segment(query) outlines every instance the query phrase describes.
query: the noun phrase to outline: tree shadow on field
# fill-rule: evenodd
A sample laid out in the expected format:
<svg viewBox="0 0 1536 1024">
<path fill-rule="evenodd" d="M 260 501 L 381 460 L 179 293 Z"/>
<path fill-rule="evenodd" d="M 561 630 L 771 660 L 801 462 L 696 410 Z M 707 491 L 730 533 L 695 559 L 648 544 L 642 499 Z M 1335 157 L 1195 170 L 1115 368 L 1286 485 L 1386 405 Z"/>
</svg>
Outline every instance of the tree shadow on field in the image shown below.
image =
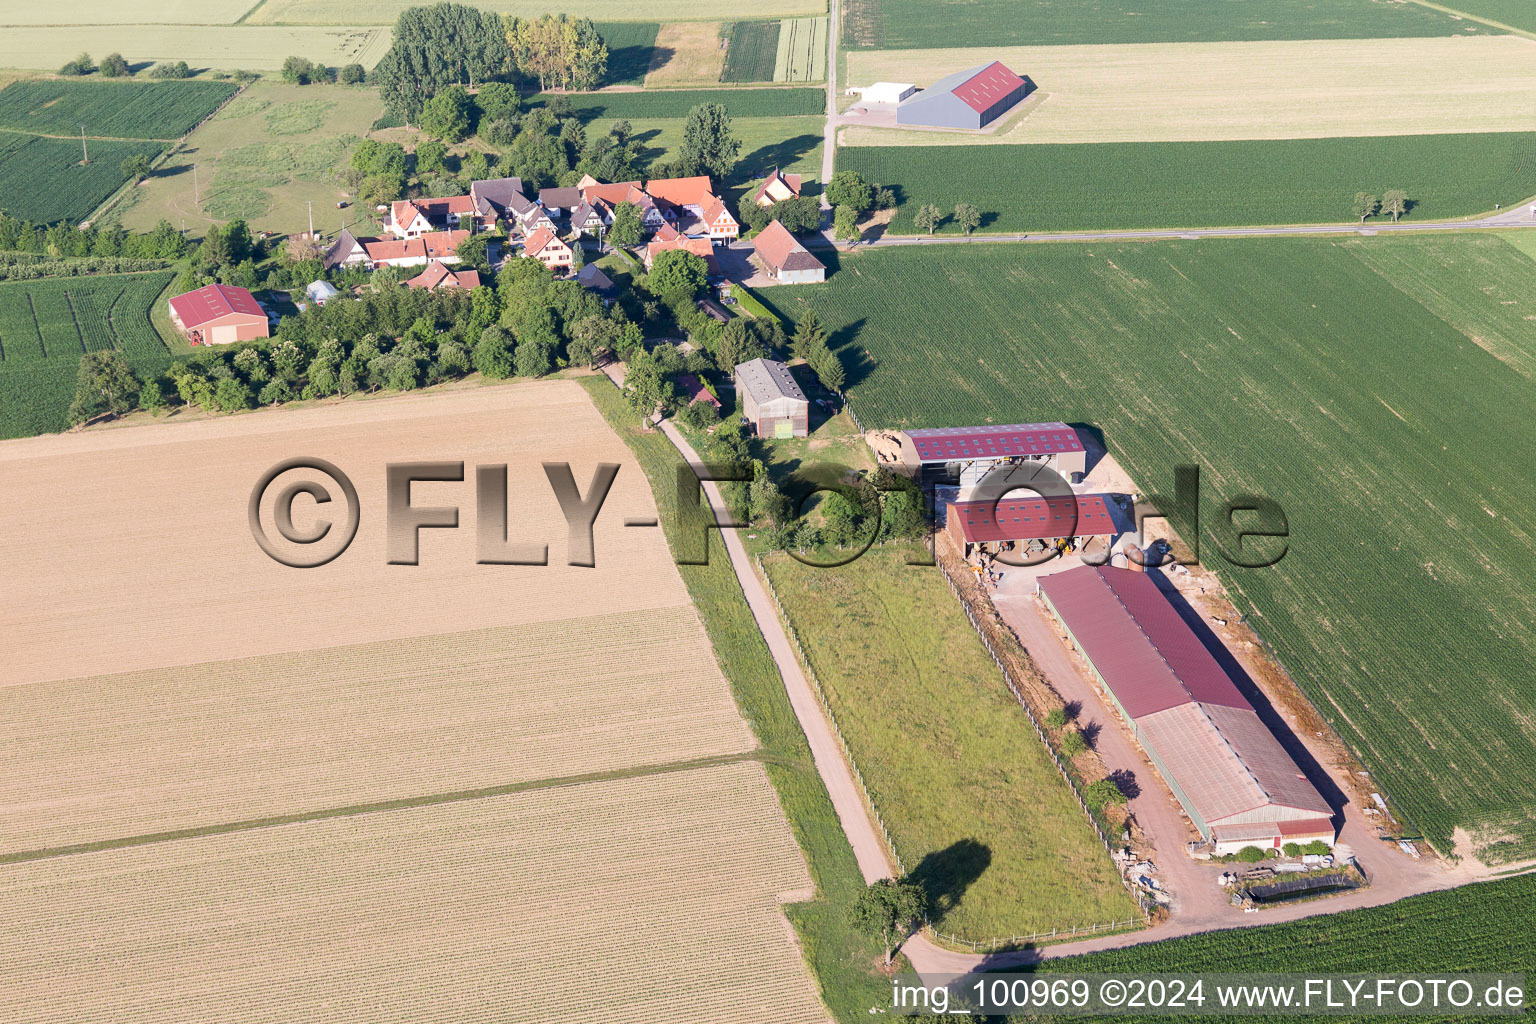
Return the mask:
<svg viewBox="0 0 1536 1024">
<path fill-rule="evenodd" d="M 604 83 L 609 85 L 642 82 L 651 68 L 664 66 L 676 53 L 672 48 L 649 45 L 629 45 L 610 51 Z"/>
<path fill-rule="evenodd" d="M 731 177 L 734 182 L 743 184 L 760 180 L 776 167 L 781 169 L 792 166 L 811 152 L 823 141 L 820 135 L 802 134 L 761 147 L 742 157 L 733 168 Z M 808 195 L 818 195 L 820 191 L 807 187 L 801 194 Z"/>
<path fill-rule="evenodd" d="M 928 914 L 931 920 L 937 922 L 958 907 L 966 891 L 990 866 L 992 855 L 990 848 L 974 839 L 962 839 L 944 849 L 927 854 L 915 868 L 908 873 L 908 879 L 923 885 L 928 901 Z"/>
<path fill-rule="evenodd" d="M 856 341 L 867 321 L 862 318 L 831 331 L 828 338 L 829 347 L 838 355 L 844 367 L 846 378 L 845 391 L 867 379 L 878 365 L 873 356 Z M 835 258 L 829 260 L 819 249 L 816 256 L 828 265 L 830 274 Z"/>
</svg>

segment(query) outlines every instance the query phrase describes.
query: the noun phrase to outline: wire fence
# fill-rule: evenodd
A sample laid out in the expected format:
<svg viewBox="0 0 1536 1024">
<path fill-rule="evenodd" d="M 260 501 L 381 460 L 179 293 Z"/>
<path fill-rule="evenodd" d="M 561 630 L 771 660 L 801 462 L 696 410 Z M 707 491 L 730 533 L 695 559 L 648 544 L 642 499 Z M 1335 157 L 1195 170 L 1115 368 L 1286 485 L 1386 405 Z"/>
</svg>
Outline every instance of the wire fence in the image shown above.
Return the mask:
<svg viewBox="0 0 1536 1024">
<path fill-rule="evenodd" d="M 778 611 L 781 623 L 833 732 L 860 792 L 869 815 L 876 825 L 899 875 L 907 873 L 889 830 L 884 822 L 863 778 L 851 749 L 837 723 L 835 715 L 789 615 L 778 595 L 760 556 L 755 557 L 758 572 Z M 957 935 L 939 932 L 924 914 L 924 925 L 937 939 L 955 946 L 966 946 L 973 952 L 991 951 L 1065 936 L 1077 937 L 1104 933 L 1130 927 L 1137 919 L 1080 926 L 992 939 L 988 941 L 968 939 Z M 963 599 L 959 602 L 1003 675 L 1005 681 L 1025 712 L 1051 757 L 1107 851 L 1113 850 L 1080 795 L 1075 782 L 1062 764 L 1058 755 L 968 606 Z M 1145 914 L 1155 905 L 1132 888 L 1122 875 L 1122 883 Z M 961 595 L 945 569 L 945 578 L 957 598 Z"/>
<path fill-rule="evenodd" d="M 1055 745 L 1030 706 L 1009 669 L 997 651 L 988 633 L 982 626 L 948 568 L 942 560 L 935 560 L 952 593 L 958 601 L 985 648 L 994 661 L 1010 691 L 1027 717 L 1051 759 L 1107 853 L 1113 857 L 1115 848 L 1086 803 L 1076 779 L 1068 770 Z M 1120 882 L 1144 913 L 1150 914 L 1157 905 L 1135 888 L 1122 873 Z"/>
</svg>

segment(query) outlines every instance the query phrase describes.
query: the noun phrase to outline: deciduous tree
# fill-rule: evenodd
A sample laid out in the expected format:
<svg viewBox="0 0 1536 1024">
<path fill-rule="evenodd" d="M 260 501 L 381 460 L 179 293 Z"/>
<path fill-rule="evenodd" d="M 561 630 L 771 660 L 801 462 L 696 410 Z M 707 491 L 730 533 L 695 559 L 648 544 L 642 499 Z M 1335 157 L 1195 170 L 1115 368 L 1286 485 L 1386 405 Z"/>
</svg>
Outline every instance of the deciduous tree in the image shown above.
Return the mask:
<svg viewBox="0 0 1536 1024">
<path fill-rule="evenodd" d="M 979 210 L 973 205 L 966 203 L 959 203 L 955 206 L 953 217 L 955 223 L 968 237 L 979 226 L 981 218 Z"/>
<path fill-rule="evenodd" d="M 87 353 L 80 358 L 75 394 L 69 410 L 69 422 L 78 425 L 104 415 L 118 416 L 132 410 L 138 405 L 142 386 L 129 367 L 122 354 L 115 350 L 101 350 Z"/>
<path fill-rule="evenodd" d="M 1394 223 L 1398 221 L 1399 217 L 1406 212 L 1409 204 L 1409 198 L 1407 192 L 1401 189 L 1389 189 L 1383 195 L 1381 207 L 1382 211 L 1392 214 Z"/>
<path fill-rule="evenodd" d="M 1353 202 L 1353 213 L 1362 223 L 1377 212 L 1380 205 L 1375 195 L 1367 192 L 1362 191 L 1355 194 Z"/>
<path fill-rule="evenodd" d="M 935 232 L 936 228 L 943 220 L 943 215 L 937 207 L 931 204 L 925 204 L 919 208 L 914 218 L 914 223 L 920 229 L 931 235 Z"/>
<path fill-rule="evenodd" d="M 717 101 L 696 105 L 688 113 L 678 159 L 688 175 L 707 172 L 718 177 L 726 177 L 736 163 L 742 144 L 733 134 L 731 118 L 725 105 Z"/>
<path fill-rule="evenodd" d="M 850 917 L 855 926 L 880 939 L 884 948 L 884 964 L 890 966 L 896 945 L 909 934 L 926 911 L 927 896 L 922 886 L 908 878 L 898 879 L 878 879 L 869 885 L 857 897 L 850 911 Z"/>
</svg>

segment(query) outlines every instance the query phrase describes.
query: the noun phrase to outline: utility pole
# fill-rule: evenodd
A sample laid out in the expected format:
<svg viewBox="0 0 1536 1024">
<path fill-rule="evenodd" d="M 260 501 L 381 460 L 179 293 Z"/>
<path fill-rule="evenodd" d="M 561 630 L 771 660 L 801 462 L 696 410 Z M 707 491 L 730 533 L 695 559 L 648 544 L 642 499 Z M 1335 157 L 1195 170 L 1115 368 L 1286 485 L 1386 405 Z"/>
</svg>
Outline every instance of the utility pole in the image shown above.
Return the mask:
<svg viewBox="0 0 1536 1024">
<path fill-rule="evenodd" d="M 85 135 L 85 127 L 82 123 L 81 128 L 81 133 L 83 157 L 82 164 L 89 164 L 88 150 Z"/>
</svg>

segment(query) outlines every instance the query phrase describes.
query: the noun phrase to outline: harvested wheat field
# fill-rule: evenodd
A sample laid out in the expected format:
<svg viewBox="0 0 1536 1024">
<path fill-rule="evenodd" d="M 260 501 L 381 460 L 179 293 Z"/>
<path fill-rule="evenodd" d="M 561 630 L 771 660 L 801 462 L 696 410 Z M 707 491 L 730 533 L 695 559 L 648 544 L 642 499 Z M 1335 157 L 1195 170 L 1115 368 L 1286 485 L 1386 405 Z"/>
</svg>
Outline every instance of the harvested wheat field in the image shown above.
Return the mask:
<svg viewBox="0 0 1536 1024">
<path fill-rule="evenodd" d="M 925 87 L 944 75 L 995 59 L 1032 80 L 1042 97 L 1026 116 L 991 133 L 919 132 L 893 128 L 847 127 L 840 136 L 851 145 L 1121 142 L 1310 138 L 1536 130 L 1536 40 L 1509 35 L 1468 38 L 1231 42 L 848 52 L 850 82 L 909 81 Z"/>
<path fill-rule="evenodd" d="M 241 1022 L 431 1021 L 802 1022 L 827 1020 L 778 905 L 786 897 L 808 896 L 809 876 L 760 765 L 736 765 L 582 785 L 6 866 L 0 873 L 0 957 L 8 975 L 0 990 L 0 1017 L 10 1022 L 159 1020 Z"/>
<path fill-rule="evenodd" d="M 622 525 L 658 516 L 645 475 L 575 381 L 543 381 L 130 426 L 0 443 L 0 565 L 0 621 L 8 640 L 0 694 L 0 915 L 0 1020 L 549 1020 L 575 1010 L 608 1021 L 654 1021 L 684 1003 L 710 1021 L 826 1019 L 780 903 L 809 895 L 811 880 L 660 529 Z M 248 498 L 264 471 L 294 455 L 327 459 L 354 481 L 361 511 L 356 541 L 320 568 L 288 568 L 261 552 L 248 526 Z M 387 564 L 385 464 L 463 460 L 466 480 L 414 483 L 412 507 L 458 506 L 459 527 L 419 531 L 419 565 Z M 509 464 L 508 540 L 547 548 L 548 565 L 477 564 L 476 464 Z M 594 567 L 568 565 L 568 528 L 542 463 L 567 462 L 583 497 L 599 463 L 620 466 L 594 524 Z M 295 529 L 346 521 L 341 487 L 317 474 L 283 473 L 268 495 L 301 478 L 325 484 L 333 501 L 295 500 Z M 276 536 L 271 499 L 258 518 Z"/>
</svg>

